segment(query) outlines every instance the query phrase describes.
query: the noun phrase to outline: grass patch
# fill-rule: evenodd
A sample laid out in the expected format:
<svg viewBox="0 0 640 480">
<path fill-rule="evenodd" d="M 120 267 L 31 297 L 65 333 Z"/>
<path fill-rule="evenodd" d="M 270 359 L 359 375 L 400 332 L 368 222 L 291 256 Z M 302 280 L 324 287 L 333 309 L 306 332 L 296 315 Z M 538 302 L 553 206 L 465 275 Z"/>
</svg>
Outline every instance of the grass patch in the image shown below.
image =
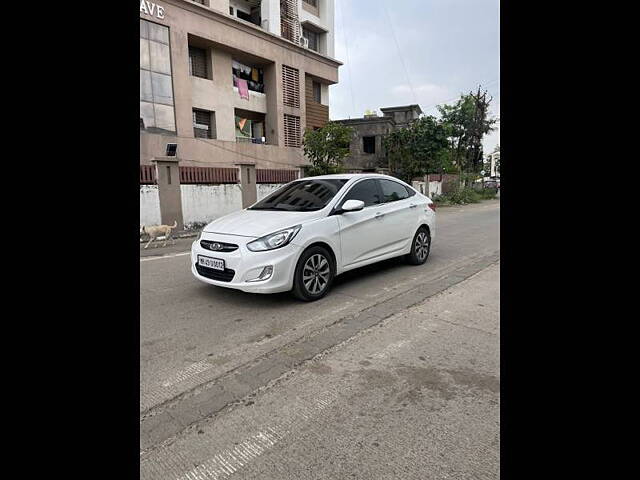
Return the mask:
<svg viewBox="0 0 640 480">
<path fill-rule="evenodd" d="M 482 200 L 493 199 L 497 196 L 497 189 L 488 189 L 476 190 L 467 186 L 466 188 L 461 188 L 451 192 L 436 196 L 432 199 L 438 206 L 453 205 L 462 205 L 474 203 L 478 203 Z"/>
</svg>

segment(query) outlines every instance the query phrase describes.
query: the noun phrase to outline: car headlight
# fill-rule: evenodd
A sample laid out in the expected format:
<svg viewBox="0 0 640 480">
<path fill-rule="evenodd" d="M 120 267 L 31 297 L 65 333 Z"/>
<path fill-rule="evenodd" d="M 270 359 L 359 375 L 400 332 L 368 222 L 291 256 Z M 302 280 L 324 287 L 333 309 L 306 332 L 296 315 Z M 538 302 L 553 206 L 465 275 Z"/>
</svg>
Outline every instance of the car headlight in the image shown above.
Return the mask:
<svg viewBox="0 0 640 480">
<path fill-rule="evenodd" d="M 248 249 L 255 252 L 264 251 L 280 248 L 288 244 L 294 238 L 301 228 L 301 225 L 297 225 L 259 238 L 258 239 L 247 244 Z"/>
</svg>

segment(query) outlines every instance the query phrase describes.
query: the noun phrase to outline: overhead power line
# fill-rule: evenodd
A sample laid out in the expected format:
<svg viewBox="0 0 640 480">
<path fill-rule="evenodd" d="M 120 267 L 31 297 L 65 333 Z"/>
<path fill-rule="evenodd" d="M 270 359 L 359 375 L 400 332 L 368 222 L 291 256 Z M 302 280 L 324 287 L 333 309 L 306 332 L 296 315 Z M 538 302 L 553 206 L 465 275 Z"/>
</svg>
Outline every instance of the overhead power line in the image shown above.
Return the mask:
<svg viewBox="0 0 640 480">
<path fill-rule="evenodd" d="M 344 8 L 340 7 L 341 1 L 337 1 L 340 11 L 340 16 L 342 20 L 343 32 L 343 36 L 344 42 L 347 58 L 347 69 L 349 73 L 349 83 L 351 99 L 353 115 L 356 116 L 358 115 L 356 111 L 354 95 L 353 90 L 353 80 L 349 50 L 347 34 L 347 31 L 345 27 L 345 22 L 344 18 L 345 16 L 344 12 Z"/>
<path fill-rule="evenodd" d="M 461 97 L 458 95 L 447 100 L 441 101 L 428 107 L 423 109 L 423 113 L 428 111 L 440 105 L 443 105 L 457 100 Z M 500 81 L 500 79 L 495 79 L 486 83 L 476 83 L 476 85 L 480 85 L 482 87 L 486 89 L 488 86 Z"/>
<path fill-rule="evenodd" d="M 379 2 L 382 8 L 386 15 L 396 47 L 398 51 L 398 55 L 400 59 L 407 81 L 408 85 L 410 89 L 414 100 L 414 104 L 418 104 L 417 98 L 407 70 L 401 50 L 395 34 L 394 28 L 389 14 L 386 8 L 385 4 L 385 0 L 380 0 Z"/>
</svg>

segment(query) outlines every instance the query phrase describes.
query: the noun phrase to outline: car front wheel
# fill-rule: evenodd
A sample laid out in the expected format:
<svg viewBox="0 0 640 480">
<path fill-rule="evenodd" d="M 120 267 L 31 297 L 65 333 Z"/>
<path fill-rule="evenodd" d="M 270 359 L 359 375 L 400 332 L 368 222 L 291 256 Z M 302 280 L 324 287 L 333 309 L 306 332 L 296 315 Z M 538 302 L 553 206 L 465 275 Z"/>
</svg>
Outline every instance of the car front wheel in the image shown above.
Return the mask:
<svg viewBox="0 0 640 480">
<path fill-rule="evenodd" d="M 420 265 L 425 263 L 430 253 L 431 239 L 428 229 L 425 227 L 420 227 L 416 233 L 413 240 L 411 251 L 406 258 L 408 262 L 413 265 Z"/>
<path fill-rule="evenodd" d="M 308 249 L 301 256 L 297 264 L 294 277 L 293 294 L 298 298 L 304 301 L 314 301 L 323 297 L 329 290 L 335 274 L 332 259 L 328 251 L 319 245 Z"/>
</svg>

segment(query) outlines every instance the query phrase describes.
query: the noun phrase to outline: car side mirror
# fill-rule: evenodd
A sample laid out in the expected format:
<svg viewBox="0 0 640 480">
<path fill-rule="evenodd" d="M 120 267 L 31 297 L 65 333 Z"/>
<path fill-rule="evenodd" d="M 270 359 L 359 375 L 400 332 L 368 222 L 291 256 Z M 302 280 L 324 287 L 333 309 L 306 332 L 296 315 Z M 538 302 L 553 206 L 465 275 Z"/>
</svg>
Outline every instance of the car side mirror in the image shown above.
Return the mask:
<svg viewBox="0 0 640 480">
<path fill-rule="evenodd" d="M 358 211 L 363 209 L 365 205 L 363 201 L 354 199 L 350 199 L 345 202 L 342 206 L 341 210 L 343 211 L 341 212 L 347 212 Z"/>
</svg>

